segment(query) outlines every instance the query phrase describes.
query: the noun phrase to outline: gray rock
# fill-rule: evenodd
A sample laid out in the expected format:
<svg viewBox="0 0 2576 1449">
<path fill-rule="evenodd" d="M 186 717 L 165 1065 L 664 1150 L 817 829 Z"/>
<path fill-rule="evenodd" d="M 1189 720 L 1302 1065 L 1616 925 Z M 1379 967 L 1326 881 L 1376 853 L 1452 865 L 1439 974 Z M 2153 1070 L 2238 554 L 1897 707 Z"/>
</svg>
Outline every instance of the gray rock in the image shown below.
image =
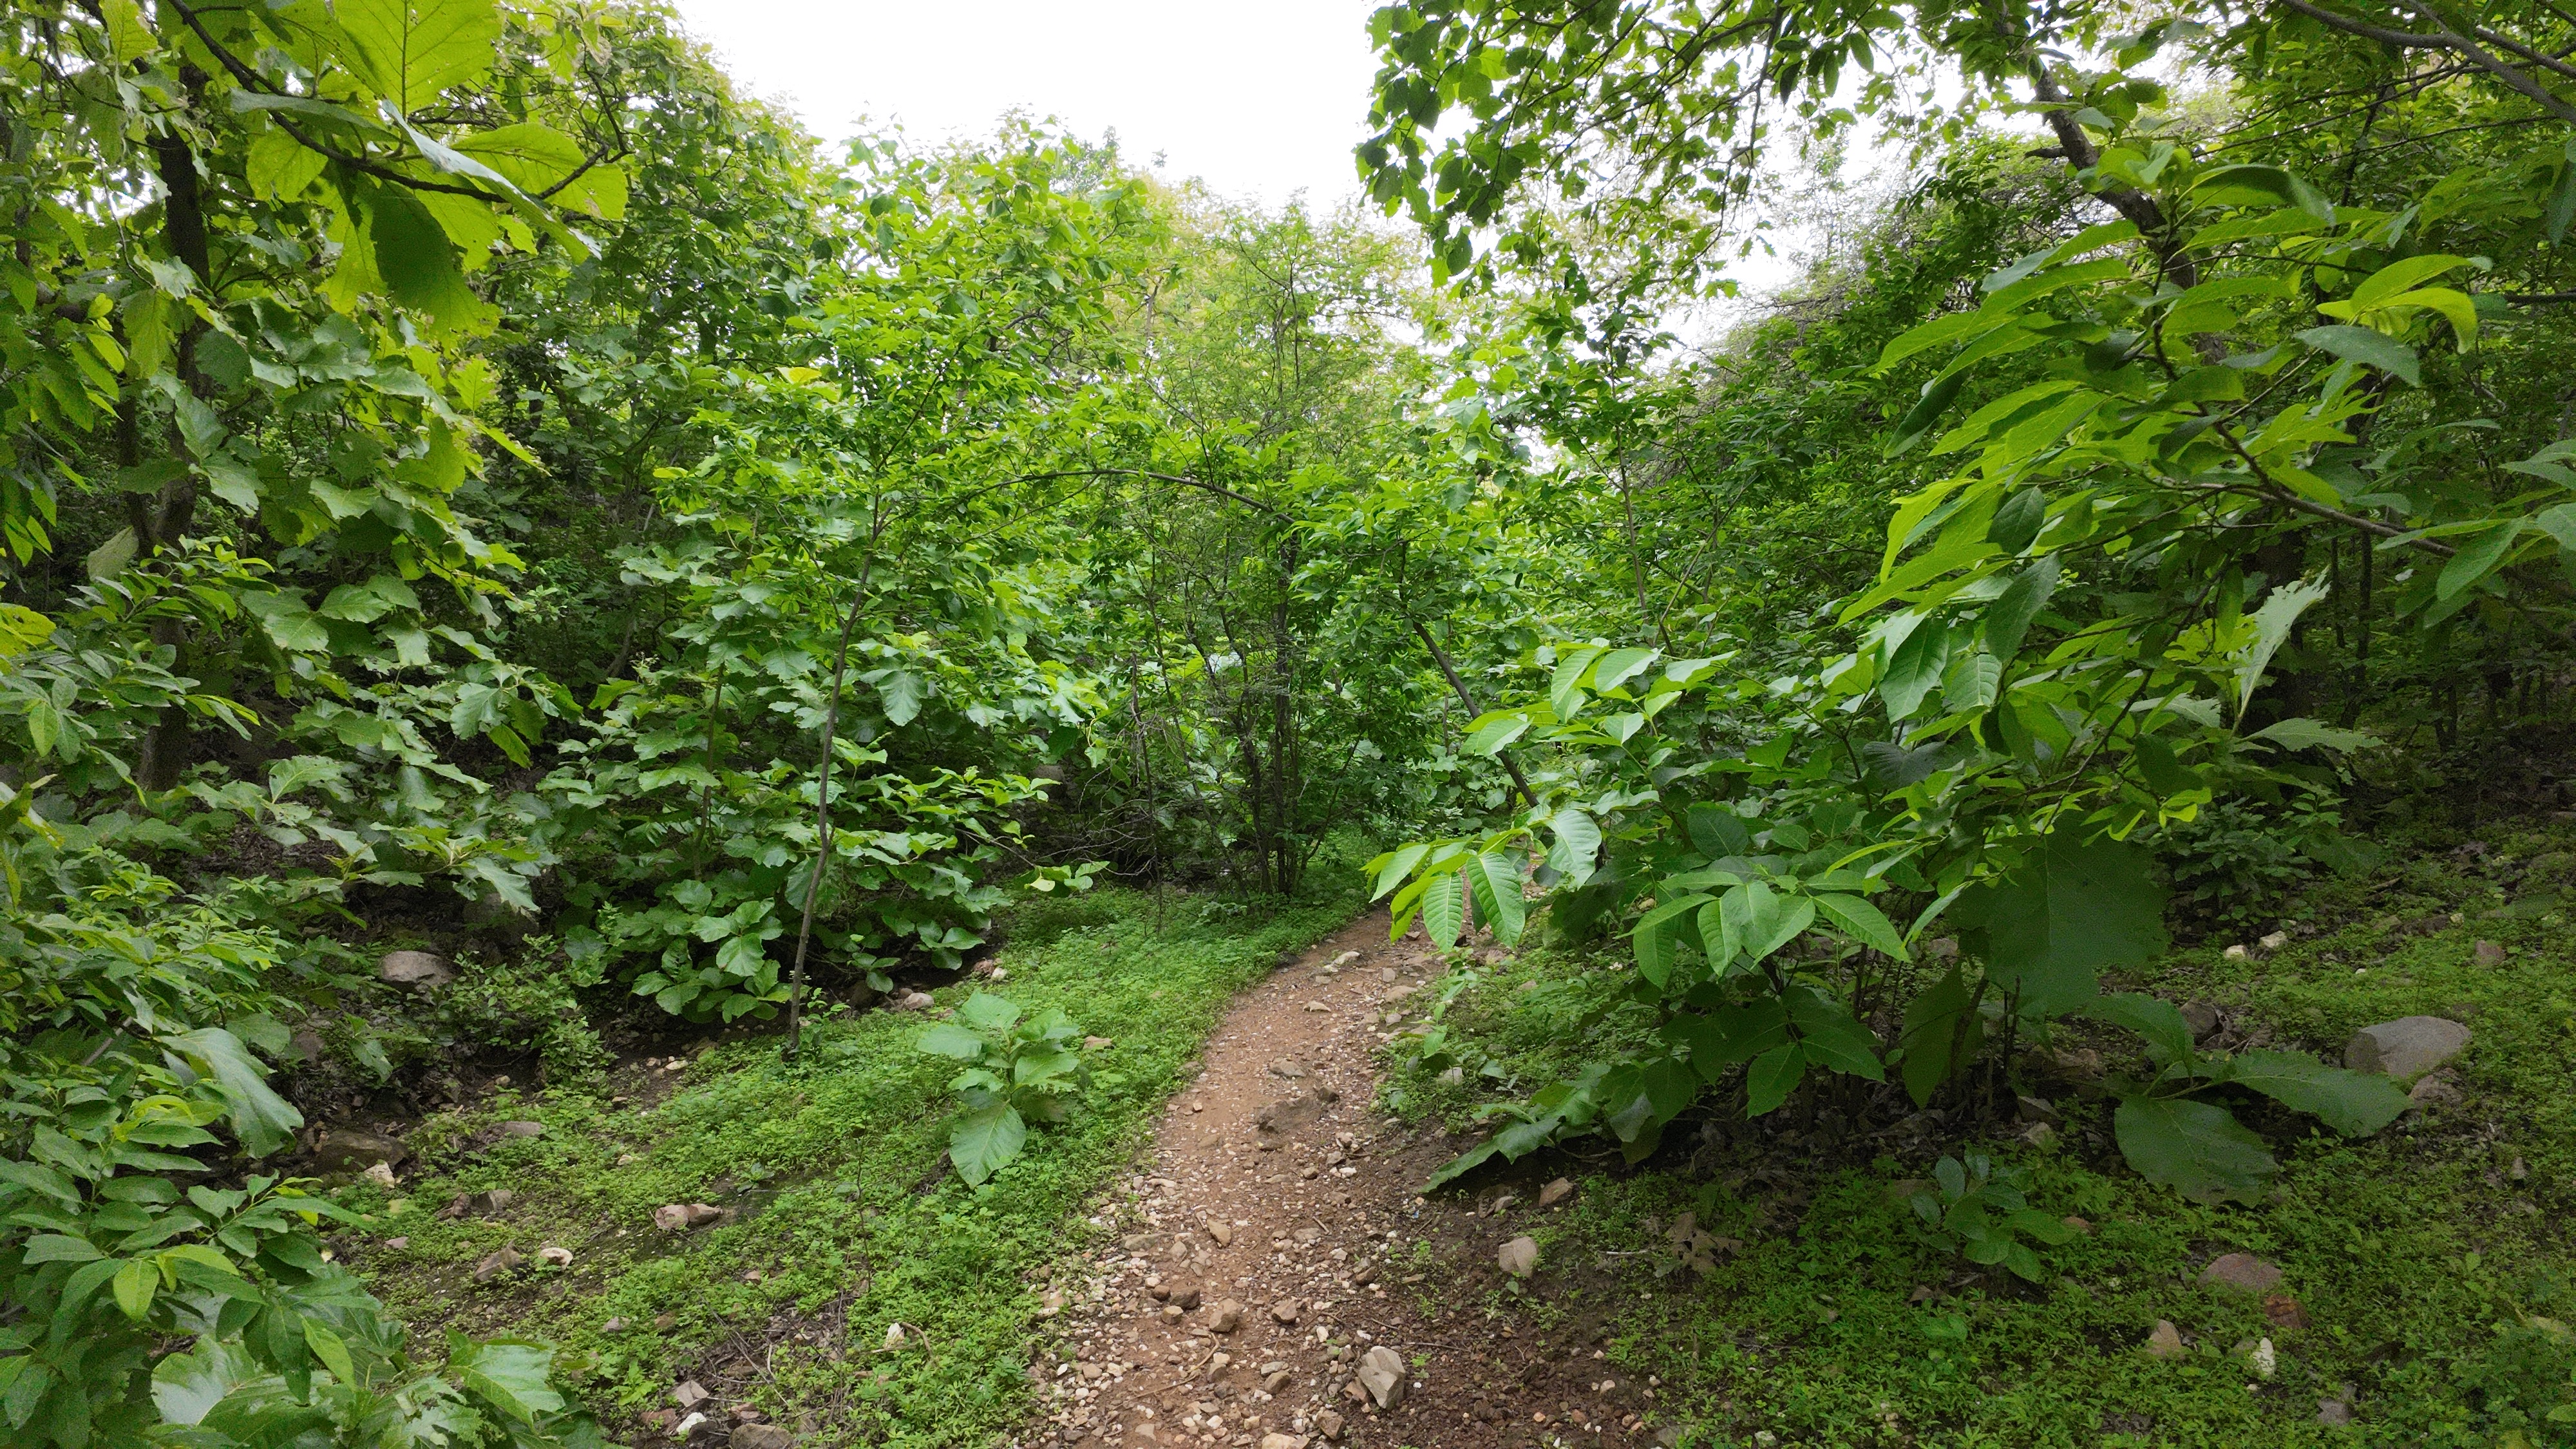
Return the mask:
<svg viewBox="0 0 2576 1449">
<path fill-rule="evenodd" d="M 2350 1070 L 2378 1073 L 2401 1079 L 2413 1079 L 2453 1058 L 2469 1044 L 2472 1034 L 2466 1025 L 2440 1017 L 2418 1015 L 2364 1027 L 2350 1039 L 2343 1059 Z"/>
<path fill-rule="evenodd" d="M 1538 1257 L 1538 1248 L 1533 1238 L 1525 1235 L 1516 1237 L 1501 1245 L 1497 1252 L 1497 1264 L 1503 1271 L 1517 1279 L 1527 1279 L 1533 1274 Z"/>
<path fill-rule="evenodd" d="M 2328 1427 L 2342 1427 L 2352 1423 L 2353 1415 L 2349 1405 L 2339 1399 L 2327 1398 L 2320 1401 L 2317 1417 L 2318 1424 Z"/>
<path fill-rule="evenodd" d="M 314 1151 L 318 1166 L 324 1172 L 361 1171 L 379 1163 L 389 1167 L 400 1163 L 408 1154 L 407 1149 L 397 1141 L 372 1134 L 348 1129 L 336 1129 L 323 1134 L 316 1143 Z"/>
<path fill-rule="evenodd" d="M 1405 1366 L 1401 1357 L 1393 1349 L 1381 1344 L 1372 1347 L 1362 1358 L 1357 1371 L 1357 1381 L 1380 1410 L 1391 1410 L 1401 1403 L 1406 1390 Z"/>
<path fill-rule="evenodd" d="M 1340 1413 L 1330 1410 L 1325 1410 L 1316 1414 L 1313 1421 L 1322 1437 L 1328 1441 L 1338 1441 L 1343 1433 L 1346 1421 Z"/>
<path fill-rule="evenodd" d="M 2192 1035 L 2195 1043 L 2203 1041 L 2216 1033 L 2220 1024 L 2219 1014 L 2213 1004 L 2203 1001 L 2191 1001 L 2181 1005 L 2179 1011 Z"/>
<path fill-rule="evenodd" d="M 1243 1315 L 1242 1305 L 1234 1299 L 1224 1299 L 1210 1306 L 1207 1310 L 1206 1328 L 1217 1334 L 1231 1334 L 1241 1326 Z"/>
<path fill-rule="evenodd" d="M 794 1436 L 784 1428 L 773 1424 L 750 1423 L 740 1425 L 733 1430 L 729 1439 L 730 1449 L 791 1449 L 795 1442 Z"/>
<path fill-rule="evenodd" d="M 496 1130 L 501 1138 L 534 1138 L 542 1136 L 546 1130 L 543 1123 L 529 1120 L 515 1120 L 498 1123 Z"/>
<path fill-rule="evenodd" d="M 1544 1184 L 1538 1194 L 1537 1203 L 1540 1208 L 1549 1208 L 1572 1194 L 1574 1186 L 1569 1179 L 1561 1177 Z"/>
<path fill-rule="evenodd" d="M 2148 1356 L 2162 1360 L 2171 1360 L 2183 1357 L 2186 1351 L 2176 1326 L 2170 1320 L 2158 1320 L 2143 1349 Z"/>
<path fill-rule="evenodd" d="M 380 957 L 378 973 L 380 979 L 391 984 L 418 989 L 442 987 L 455 981 L 455 973 L 446 958 L 430 952 L 413 950 L 397 950 Z"/>
<path fill-rule="evenodd" d="M 2410 1110 L 2426 1111 L 2457 1106 L 2464 1102 L 2464 1095 L 2458 1088 L 2453 1074 L 2445 1069 L 2427 1075 L 2415 1083 L 2409 1093 Z"/>
<path fill-rule="evenodd" d="M 521 1267 L 525 1260 L 517 1251 L 505 1247 L 483 1258 L 473 1270 L 473 1279 L 478 1282 L 487 1282 L 515 1271 Z"/>
</svg>

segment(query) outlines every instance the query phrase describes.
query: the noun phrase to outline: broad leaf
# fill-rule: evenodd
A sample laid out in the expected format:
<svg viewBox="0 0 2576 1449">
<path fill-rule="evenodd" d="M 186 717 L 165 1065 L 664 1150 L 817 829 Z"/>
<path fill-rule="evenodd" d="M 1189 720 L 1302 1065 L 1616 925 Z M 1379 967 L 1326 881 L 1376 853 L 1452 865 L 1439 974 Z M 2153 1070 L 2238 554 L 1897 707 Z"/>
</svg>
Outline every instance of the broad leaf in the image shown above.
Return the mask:
<svg viewBox="0 0 2576 1449">
<path fill-rule="evenodd" d="M 963 1061 L 974 1061 L 983 1054 L 985 1043 L 977 1033 L 954 1023 L 940 1023 L 926 1029 L 918 1042 L 918 1049 L 926 1053 Z"/>
<path fill-rule="evenodd" d="M 1428 882 L 1421 898 L 1421 913 L 1426 933 L 1432 943 L 1444 950 L 1455 946 L 1463 930 L 1465 888 L 1456 871 L 1436 876 Z"/>
<path fill-rule="evenodd" d="M 2161 1065 L 2191 1061 L 2193 1054 L 2193 1033 L 2177 1008 L 2165 1001 L 2140 994 L 2105 995 L 2082 1006 L 2081 1014 L 2128 1029 L 2144 1038 Z"/>
<path fill-rule="evenodd" d="M 2049 836 L 2018 872 L 1981 892 L 1989 974 L 2020 993 L 2024 1008 L 2050 1013 L 2071 1009 L 2094 994 L 2098 971 L 2144 963 L 2164 951 L 2168 940 L 2162 921 L 2164 891 L 2153 881 L 2144 852 L 2133 846 L 2108 840 L 2084 844 L 2070 831 Z"/>
<path fill-rule="evenodd" d="M 2410 1098 L 2390 1077 L 2333 1067 L 2300 1053 L 2276 1050 L 2248 1050 L 2237 1055 L 2220 1071 L 2219 1080 L 2243 1086 L 2271 1097 L 2294 1110 L 2312 1114 L 2345 1136 L 2365 1136 L 2383 1129 L 2407 1109 Z"/>
<path fill-rule="evenodd" d="M 1884 1072 L 1877 1052 L 1878 1044 L 1875 1036 L 1838 1001 L 1811 987 L 1800 986 L 1791 988 L 1786 998 L 1789 1015 L 1799 1032 L 1803 1057 L 1814 1063 L 1840 1073 L 1875 1081 L 1883 1080 Z"/>
<path fill-rule="evenodd" d="M 452 1336 L 449 1365 L 466 1389 L 507 1416 L 524 1424 L 533 1424 L 538 1416 L 563 1409 L 564 1400 L 549 1384 L 554 1351 L 547 1346 L 504 1339 L 473 1343 Z"/>
<path fill-rule="evenodd" d="M 2257 1202 L 2279 1167 L 2263 1140 L 2243 1127 L 2221 1106 L 2188 1099 L 2135 1097 L 2121 1103 L 2114 1116 L 2115 1135 L 2126 1161 L 2146 1178 L 2199 1202 Z"/>
<path fill-rule="evenodd" d="M 430 104 L 446 89 L 470 82 L 485 73 L 494 62 L 503 24 L 494 0 L 333 0 L 331 12 L 343 35 L 342 58 L 363 83 L 406 115 Z"/>
<path fill-rule="evenodd" d="M 1799 1043 L 1792 1042 L 1766 1051 L 1752 1061 L 1746 1072 L 1747 1116 L 1761 1116 L 1777 1109 L 1797 1087 L 1803 1077 L 1807 1059 Z"/>
<path fill-rule="evenodd" d="M 959 1016 L 968 1026 L 985 1031 L 1007 1030 L 1019 1020 L 1020 1008 L 1008 999 L 977 990 L 959 1007 Z"/>
<path fill-rule="evenodd" d="M 1843 932 L 1862 944 L 1900 960 L 1911 959 L 1902 938 L 1883 912 L 1863 897 L 1840 893 L 1828 893 L 1812 897 L 1816 909 Z"/>
<path fill-rule="evenodd" d="M 951 1131 L 950 1157 L 959 1174 L 969 1185 L 981 1186 L 997 1170 L 1019 1156 L 1028 1134 L 1021 1115 L 1005 1102 L 995 1102 L 961 1117 Z"/>
<path fill-rule="evenodd" d="M 2236 675 L 2237 708 L 2240 717 L 2249 704 L 2269 664 L 2302 612 L 2327 595 L 2327 586 L 2302 580 L 2285 583 L 2273 589 L 2253 617 L 2254 634 L 2237 663 Z"/>
<path fill-rule="evenodd" d="M 265 1156 L 286 1145 L 304 1122 L 302 1114 L 267 1087 L 265 1071 L 233 1034 L 220 1028 L 204 1028 L 171 1038 L 171 1042 L 198 1071 L 213 1079 L 226 1101 L 229 1121 L 246 1150 L 254 1157 Z"/>
<path fill-rule="evenodd" d="M 1917 1106 L 1927 1105 L 1935 1091 L 1954 1074 L 1958 1065 L 1973 1058 L 1983 1042 L 1982 1019 L 1975 1013 L 1976 997 L 1967 985 L 1959 965 L 1953 964 L 1944 975 L 1908 1004 L 1903 1024 L 1901 1078 Z"/>
</svg>

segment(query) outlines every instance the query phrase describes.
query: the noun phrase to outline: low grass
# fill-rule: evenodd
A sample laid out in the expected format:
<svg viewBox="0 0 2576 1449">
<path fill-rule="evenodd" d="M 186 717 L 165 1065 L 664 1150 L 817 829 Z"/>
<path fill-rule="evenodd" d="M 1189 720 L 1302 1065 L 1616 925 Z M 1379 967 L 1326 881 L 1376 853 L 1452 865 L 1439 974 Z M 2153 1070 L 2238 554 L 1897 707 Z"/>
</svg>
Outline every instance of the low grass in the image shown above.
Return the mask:
<svg viewBox="0 0 2576 1449">
<path fill-rule="evenodd" d="M 2115 987 L 2219 1004 L 2242 1030 L 2334 1059 L 2355 1027 L 2417 1012 L 2466 1020 L 2476 1037 L 2454 1067 L 2462 1099 L 2353 1141 L 2286 1113 L 2243 1112 L 2271 1142 L 2284 1170 L 2260 1206 L 2200 1207 L 2137 1177 L 2109 1141 L 2110 1102 L 2026 1056 L 2009 1086 L 2054 1097 L 2066 1118 L 2053 1145 L 2031 1146 L 2011 1122 L 1963 1111 L 1887 1135 L 1884 1109 L 1861 1137 L 1793 1106 L 1758 1123 L 1685 1117 L 1642 1171 L 1578 1144 L 1580 1194 L 1540 1246 L 1586 1293 L 1497 1294 L 1487 1306 L 1547 1332 L 1618 1303 L 1607 1355 L 1631 1380 L 1661 1379 L 1655 1417 L 1688 1445 L 2191 1446 L 2576 1446 L 2576 1161 L 2576 953 L 2558 897 L 2576 871 L 2576 831 L 2552 825 L 2491 831 L 2479 850 L 2412 853 L 2363 877 L 2318 883 L 2288 908 L 2289 946 L 2230 958 L 2218 941 L 2177 952 Z M 1538 952 L 1452 976 L 1448 1036 L 1465 1070 L 1454 1084 L 1419 1066 L 1389 1077 L 1389 1105 L 1463 1126 L 1477 1100 L 1538 1087 L 1579 1065 L 1583 1046 L 1643 1032 L 1644 1009 L 1620 1004 L 1625 978 L 1601 960 Z M 1936 1156 L 1973 1151 L 2022 1176 L 2034 1208 L 2090 1219 L 2090 1233 L 2042 1252 L 2046 1273 L 2036 1285 L 1974 1268 L 1922 1240 L 1892 1181 L 1924 1175 Z M 2279 1266 L 2305 1324 L 2283 1326 L 2255 1295 L 2196 1282 L 2214 1256 L 2249 1251 Z M 1686 1211 L 1707 1234 L 1740 1242 L 1702 1275 L 1685 1266 L 1671 1233 Z M 2141 1351 L 2159 1319 L 2177 1324 L 2190 1348 L 2171 1361 Z M 2055 1043 L 2103 1050 L 2116 1071 L 2130 1043 L 2111 1035 Z M 2277 1368 L 2263 1378 L 2245 1349 L 2271 1339 Z M 1534 1179 L 1570 1170 L 1563 1154 L 1519 1169 Z M 2320 1419 L 2325 1400 L 2349 1406 L 2349 1425 Z M 2507 953 L 2481 963 L 2480 939 Z"/>
<path fill-rule="evenodd" d="M 773 1036 L 730 1038 L 691 1060 L 658 1102 L 619 1108 L 609 1098 L 631 1073 L 522 1099 L 508 1092 L 419 1128 L 432 1168 L 395 1199 L 360 1187 L 346 1197 L 377 1220 L 348 1243 L 352 1259 L 415 1328 L 526 1335 L 563 1345 L 597 1408 L 613 1422 L 662 1406 L 684 1372 L 824 1442 L 946 1446 L 992 1444 L 1023 1420 L 1029 1404 L 1026 1371 L 1046 1273 L 1103 1232 L 1090 1201 L 1134 1153 L 1234 992 L 1361 910 L 1347 861 L 1320 865 L 1315 895 L 1276 909 L 1107 889 L 1020 910 L 1000 959 L 1007 983 L 963 983 L 935 992 L 943 1011 L 980 986 L 1034 1010 L 1055 1006 L 1113 1045 L 1088 1052 L 1097 1083 L 1068 1123 L 1034 1130 L 1024 1155 L 981 1188 L 968 1188 L 943 1162 L 955 1065 L 916 1051 L 924 1016 L 877 1010 L 822 1019 L 802 1060 L 782 1064 Z M 677 1236 L 653 1228 L 656 1206 L 694 1201 L 732 1209 L 728 1222 Z M 517 1194 L 501 1213 L 444 1220 L 434 1211 L 454 1195 L 496 1188 Z M 472 1266 L 503 1247 L 528 1256 L 527 1268 L 477 1284 Z M 540 1137 L 489 1139 L 497 1122 L 541 1121 Z M 573 1251 L 569 1268 L 536 1261 L 547 1244 Z"/>
</svg>

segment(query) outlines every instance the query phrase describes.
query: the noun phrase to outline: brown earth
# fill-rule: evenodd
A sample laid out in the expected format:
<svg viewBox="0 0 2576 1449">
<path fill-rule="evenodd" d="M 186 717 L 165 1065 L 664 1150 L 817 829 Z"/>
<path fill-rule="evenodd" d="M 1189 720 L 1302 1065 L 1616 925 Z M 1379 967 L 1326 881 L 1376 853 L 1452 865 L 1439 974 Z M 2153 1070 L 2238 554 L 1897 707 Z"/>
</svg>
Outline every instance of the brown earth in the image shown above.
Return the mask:
<svg viewBox="0 0 2576 1449">
<path fill-rule="evenodd" d="M 1418 935 L 1390 944 L 1382 913 L 1350 926 L 1245 992 L 1206 1045 L 1201 1075 L 1169 1105 L 1149 1157 L 1125 1185 L 1121 1240 L 1059 1281 L 1058 1358 L 1031 1370 L 1050 1409 L 1021 1440 L 1027 1446 L 1313 1449 L 1329 1444 L 1447 1449 L 1524 1449 L 1544 1443 L 1654 1443 L 1653 1385 L 1622 1382 L 1601 1360 L 1605 1273 L 1541 1264 L 1529 1287 L 1592 1302 L 1542 1335 L 1519 1315 L 1496 1253 L 1562 1207 L 1538 1208 L 1539 1183 L 1483 1184 L 1483 1196 L 1416 1194 L 1427 1174 L 1466 1143 L 1430 1129 L 1418 1136 L 1372 1110 L 1375 1052 L 1424 1013 L 1437 957 Z M 1355 1379 L 1370 1350 L 1382 1346 L 1403 1359 L 1402 1389 L 1383 1408 Z"/>
</svg>

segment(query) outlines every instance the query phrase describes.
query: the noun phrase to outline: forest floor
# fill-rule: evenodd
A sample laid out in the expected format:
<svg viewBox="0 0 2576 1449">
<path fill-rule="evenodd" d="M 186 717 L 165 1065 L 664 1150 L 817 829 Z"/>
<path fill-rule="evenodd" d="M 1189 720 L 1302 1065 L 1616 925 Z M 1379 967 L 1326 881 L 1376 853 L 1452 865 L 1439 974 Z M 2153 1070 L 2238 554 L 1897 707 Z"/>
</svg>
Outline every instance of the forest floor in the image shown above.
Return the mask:
<svg viewBox="0 0 2576 1449">
<path fill-rule="evenodd" d="M 566 1345 L 615 1439 L 662 1449 L 695 1421 L 691 1443 L 1133 1449 L 1557 1449 L 1562 1446 L 2438 1445 L 2558 1449 L 2576 1430 L 2547 1414 L 2576 1398 L 2576 971 L 2576 820 L 2506 823 L 2334 881 L 2113 984 L 2206 1008 L 2210 1046 L 2293 1045 L 2333 1059 L 2358 1025 L 2423 1012 L 2469 1023 L 2475 1039 L 2407 1118 L 2373 1139 L 2338 1139 L 2289 1114 L 2243 1109 L 2284 1165 L 2260 1206 L 2198 1206 L 2137 1178 L 2111 1142 L 2105 1080 L 2132 1067 L 2118 1038 L 2069 1030 L 2020 1054 L 2008 1078 L 1922 1113 L 1891 1090 L 1747 1121 L 1720 1102 L 1677 1125 L 1642 1164 L 1581 1142 L 1420 1194 L 1430 1172 L 1491 1129 L 1481 1110 L 1580 1068 L 1584 1048 L 1639 1029 L 1614 953 L 1435 951 L 1339 893 L 1266 915 L 1207 899 L 1110 892 L 1030 910 L 984 972 L 935 982 L 927 1010 L 843 1012 L 798 1065 L 750 1031 L 630 1054 L 604 1073 L 535 1092 L 486 1075 L 465 1104 L 418 1120 L 363 1122 L 407 1143 L 400 1187 L 350 1186 L 342 1200 L 374 1217 L 333 1245 L 423 1332 L 523 1333 Z M 980 989 L 1071 1012 L 1095 1037 L 1085 1106 L 980 1189 L 945 1168 L 949 1064 L 918 1053 L 921 1026 Z M 1971 1266 L 1915 1233 L 1898 1185 L 1966 1153 L 1988 1154 L 2045 1212 L 2083 1220 L 2036 1283 Z M 2280 1275 L 2253 1293 L 2208 1276 L 2230 1254 Z M 670 1231 L 655 1212 L 696 1203 L 712 1222 Z M 1436 1023 L 1449 1052 L 1425 1061 L 1415 1043 Z M 2221 949 L 2279 925 L 2272 947 Z"/>
</svg>

